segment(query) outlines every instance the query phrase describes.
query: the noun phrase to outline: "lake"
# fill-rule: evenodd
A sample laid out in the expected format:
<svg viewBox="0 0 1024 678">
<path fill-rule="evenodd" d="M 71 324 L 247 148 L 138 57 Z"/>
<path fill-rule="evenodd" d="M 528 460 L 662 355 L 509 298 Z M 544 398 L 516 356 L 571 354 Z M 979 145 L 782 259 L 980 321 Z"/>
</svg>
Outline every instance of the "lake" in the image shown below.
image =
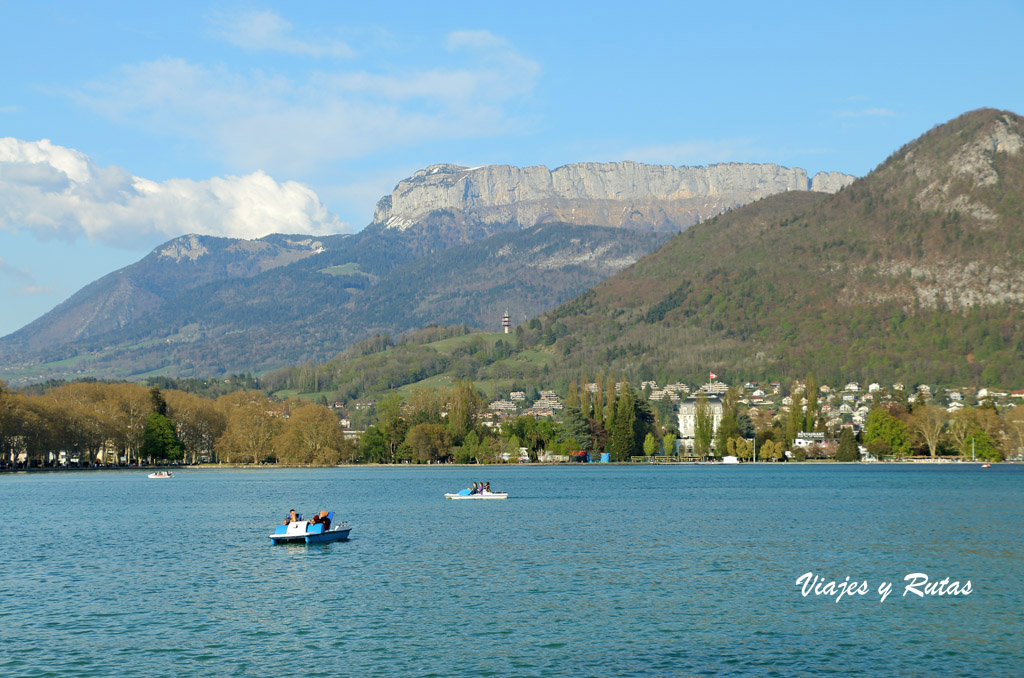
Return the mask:
<svg viewBox="0 0 1024 678">
<path fill-rule="evenodd" d="M 143 470 L 0 475 L 0 676 L 340 676 L 420 676 L 913 675 L 1013 675 L 1024 667 L 1024 467 L 1003 465 L 776 465 L 723 466 L 476 467 L 180 470 L 171 480 L 149 480 Z M 325 507 L 354 526 L 349 541 L 314 546 L 272 545 L 267 536 L 292 507 L 307 514 Z M 970 595 L 904 596 L 904 576 L 911 573 L 972 583 Z M 868 580 L 867 595 L 803 595 L 795 579 L 808 571 L 829 580 Z M 442 494 L 485 480 L 511 495 L 507 501 L 445 501 Z M 893 590 L 883 602 L 876 589 L 887 581 Z"/>
</svg>

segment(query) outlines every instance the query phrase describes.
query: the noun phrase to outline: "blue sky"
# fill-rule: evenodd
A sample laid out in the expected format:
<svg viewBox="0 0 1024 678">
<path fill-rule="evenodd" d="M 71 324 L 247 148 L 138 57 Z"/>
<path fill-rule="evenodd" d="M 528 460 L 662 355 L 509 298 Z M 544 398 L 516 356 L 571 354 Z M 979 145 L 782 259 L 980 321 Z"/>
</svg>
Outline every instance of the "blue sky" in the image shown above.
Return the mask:
<svg viewBox="0 0 1024 678">
<path fill-rule="evenodd" d="M 0 2 L 0 336 L 16 330 L 100 276 L 136 261 L 161 242 L 188 231 L 251 238 L 275 231 L 318 233 L 356 231 L 367 225 L 377 199 L 414 170 L 433 163 L 543 165 L 623 160 L 680 165 L 730 161 L 763 162 L 864 175 L 907 141 L 965 111 L 984 106 L 1024 112 L 1024 4 L 1008 2 L 726 3 L 649 2 L 381 3 L 354 2 L 252 3 L 18 3 Z"/>
</svg>

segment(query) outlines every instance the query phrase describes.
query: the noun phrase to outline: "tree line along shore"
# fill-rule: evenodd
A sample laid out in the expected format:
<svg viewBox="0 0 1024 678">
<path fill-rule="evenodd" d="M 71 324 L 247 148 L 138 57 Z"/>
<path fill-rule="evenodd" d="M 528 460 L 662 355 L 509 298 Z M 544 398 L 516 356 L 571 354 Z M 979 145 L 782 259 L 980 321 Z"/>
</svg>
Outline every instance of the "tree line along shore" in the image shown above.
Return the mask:
<svg viewBox="0 0 1024 678">
<path fill-rule="evenodd" d="M 670 401 L 648 400 L 644 391 L 608 377 L 594 391 L 572 388 L 558 417 L 510 416 L 499 422 L 488 419 L 485 399 L 469 380 L 457 380 L 451 388 L 414 388 L 406 397 L 392 392 L 364 410 L 361 430 L 346 429 L 331 407 L 297 398 L 275 399 L 256 389 L 241 389 L 214 397 L 129 383 L 81 382 L 64 383 L 29 393 L 7 389 L 0 381 L 0 469 L 223 463 L 257 465 L 324 466 L 367 463 L 507 463 L 596 459 L 603 454 L 612 463 L 634 460 L 715 460 L 727 455 L 746 460 L 771 461 L 902 459 L 917 456 L 997 461 L 1018 456 L 1024 445 L 1024 407 L 996 408 L 990 401 L 952 413 L 925 401 L 879 400 L 860 431 L 845 425 L 829 431 L 814 399 L 793 391 L 795 406 L 773 414 L 743 405 L 733 388 L 721 394 L 721 411 L 712 424 L 703 393 L 697 393 L 698 410 L 695 430 L 681 446 L 678 418 Z M 797 440 L 805 432 L 816 432 L 836 444 L 798 446 Z"/>
</svg>

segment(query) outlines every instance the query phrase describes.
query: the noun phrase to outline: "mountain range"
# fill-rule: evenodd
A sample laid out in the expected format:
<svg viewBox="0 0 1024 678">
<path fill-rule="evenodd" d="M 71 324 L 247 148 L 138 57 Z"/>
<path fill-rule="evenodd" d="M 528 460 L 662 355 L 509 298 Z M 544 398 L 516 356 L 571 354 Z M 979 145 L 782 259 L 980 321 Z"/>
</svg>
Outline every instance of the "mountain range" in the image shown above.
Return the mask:
<svg viewBox="0 0 1024 678">
<path fill-rule="evenodd" d="M 190 235 L 160 247 L 142 261 L 93 284 L 37 322 L 0 341 L 5 357 L 13 346 L 30 372 L 46 359 L 54 370 L 80 366 L 106 375 L 204 374 L 321 361 L 364 338 L 436 324 L 465 324 L 494 329 L 507 308 L 518 326 L 513 336 L 469 335 L 443 340 L 444 356 L 430 342 L 373 341 L 306 372 L 317 390 L 360 394 L 428 379 L 470 377 L 482 383 L 564 382 L 602 370 L 633 379 L 698 380 L 710 370 L 730 380 L 794 378 L 812 371 L 820 381 L 879 380 L 1016 387 L 1024 382 L 1024 119 L 1012 112 L 983 108 L 937 126 L 895 152 L 872 172 L 832 193 L 790 189 L 788 181 L 808 189 L 806 175 L 758 166 L 729 180 L 769 195 L 716 215 L 685 215 L 694 198 L 662 191 L 650 177 L 672 174 L 666 170 L 596 181 L 603 169 L 588 172 L 589 198 L 573 195 L 553 170 L 435 166 L 402 183 L 378 204 L 378 220 L 358 234 L 314 239 L 278 235 L 245 244 Z M 660 201 L 658 210 L 642 209 L 632 186 Z M 705 185 L 709 205 L 726 190 L 718 180 Z M 566 224 L 575 209 L 603 225 Z M 53 338 L 81 326 L 79 335 L 62 343 Z M 618 211 L 606 209 L 610 194 L 620 201 Z M 763 177 L 781 178 L 767 189 Z M 279 372 L 278 384 L 293 379 Z"/>
<path fill-rule="evenodd" d="M 426 215 L 441 209 L 481 223 L 514 223 L 522 227 L 547 222 L 557 222 L 586 225 L 591 224 L 675 232 L 723 212 L 773 194 L 790 191 L 836 192 L 852 182 L 854 177 L 836 172 L 820 172 L 809 180 L 805 170 L 769 164 L 729 163 L 698 167 L 681 167 L 622 162 L 570 164 L 551 170 L 543 166 L 521 168 L 503 165 L 469 168 L 448 164 L 433 165 L 400 182 L 393 191 L 378 202 L 373 222 L 404 231 Z"/>
<path fill-rule="evenodd" d="M 268 374 L 269 387 L 331 391 L 343 398 L 372 395 L 391 388 L 444 383 L 468 377 L 493 396 L 526 387 L 565 387 L 570 381 L 610 373 L 637 382 L 642 380 L 703 382 L 710 371 L 729 382 L 801 378 L 812 372 L 821 384 L 872 381 L 1021 388 L 1024 381 L 1024 120 L 1013 112 L 985 109 L 971 112 L 934 128 L 898 150 L 869 174 L 834 194 L 794 191 L 773 195 L 699 224 L 673 237 L 662 247 L 570 301 L 516 328 L 513 338 L 484 333 L 437 341 L 428 335 L 397 343 L 379 342 L 322 365 Z"/>
<path fill-rule="evenodd" d="M 854 180 L 846 175 L 824 172 L 809 180 L 805 171 L 770 165 L 729 164 L 695 168 L 618 163 L 589 163 L 558 168 L 493 166 L 470 169 L 449 165 L 433 165 L 401 183 L 378 203 L 374 222 L 357 234 L 310 237 L 277 234 L 250 241 L 188 234 L 159 246 L 138 262 L 95 281 L 34 322 L 0 340 L 0 375 L 15 383 L 54 377 L 89 376 L 138 379 L 153 375 L 198 376 L 269 369 L 291 363 L 326 359 L 353 343 L 379 332 L 399 333 L 429 324 L 462 323 L 494 328 L 507 310 L 518 323 L 565 302 L 661 246 L 672 234 L 737 205 L 783 191 L 835 190 Z"/>
</svg>

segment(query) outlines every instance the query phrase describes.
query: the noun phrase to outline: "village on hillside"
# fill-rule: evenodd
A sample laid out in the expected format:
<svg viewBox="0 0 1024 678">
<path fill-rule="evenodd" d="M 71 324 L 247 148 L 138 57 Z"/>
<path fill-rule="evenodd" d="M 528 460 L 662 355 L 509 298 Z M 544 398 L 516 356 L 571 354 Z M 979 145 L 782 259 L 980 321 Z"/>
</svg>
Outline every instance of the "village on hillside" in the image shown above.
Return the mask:
<svg viewBox="0 0 1024 678">
<path fill-rule="evenodd" d="M 1007 391 L 972 387 L 944 388 L 921 384 L 908 387 L 900 382 L 887 385 L 875 382 L 865 385 L 852 381 L 839 386 L 817 385 L 813 405 L 817 410 L 815 431 L 798 431 L 785 457 L 792 458 L 798 449 L 802 458 L 834 458 L 843 428 L 863 439 L 871 410 L 877 407 L 912 409 L 916 404 L 944 409 L 950 421 L 965 407 L 988 407 L 1000 411 L 1018 407 L 1024 400 L 1024 390 Z M 642 381 L 639 386 L 647 401 L 665 411 L 668 404 L 675 415 L 675 450 L 665 450 L 665 454 L 685 461 L 707 458 L 694 453 L 697 402 L 700 395 L 704 395 L 711 415 L 712 435 L 717 433 L 723 414 L 723 397 L 732 389 L 737 403 L 758 429 L 776 424 L 783 429 L 794 405 L 805 415 L 809 404 L 806 395 L 807 383 L 796 379 L 786 386 L 777 381 L 762 383 L 750 381 L 733 386 L 714 378 L 695 389 L 681 381 L 661 386 L 655 380 Z M 496 427 L 511 417 L 526 416 L 557 418 L 565 407 L 564 399 L 551 390 L 543 390 L 531 401 L 525 391 L 514 391 L 489 403 L 485 417 L 487 424 Z M 880 461 L 863 443 L 858 449 L 862 461 Z M 601 388 L 596 382 L 581 384 L 582 389 L 594 394 Z M 1019 458 L 1024 450 L 1018 449 L 1007 458 Z M 547 455 L 549 461 L 563 460 L 557 455 Z M 617 392 L 626 385 L 624 381 L 615 384 Z"/>
</svg>

